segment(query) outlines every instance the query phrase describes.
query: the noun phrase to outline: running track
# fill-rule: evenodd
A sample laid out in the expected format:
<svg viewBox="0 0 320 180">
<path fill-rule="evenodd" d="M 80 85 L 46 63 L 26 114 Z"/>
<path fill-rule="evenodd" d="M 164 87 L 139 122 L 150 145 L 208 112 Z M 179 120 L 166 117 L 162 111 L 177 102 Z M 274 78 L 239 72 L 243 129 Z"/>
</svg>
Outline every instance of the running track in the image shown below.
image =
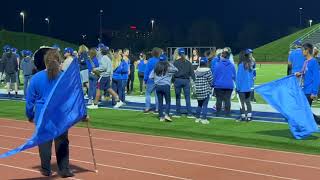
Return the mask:
<svg viewBox="0 0 320 180">
<path fill-rule="evenodd" d="M 244 147 L 237 146 L 178 139 L 117 132 L 100 130 L 92 130 L 95 150 L 99 173 L 97 174 L 93 172 L 93 166 L 88 136 L 87 129 L 83 128 L 72 128 L 69 133 L 71 160 L 72 168 L 76 175 L 73 179 L 106 180 L 208 180 L 293 180 L 297 179 L 306 180 L 320 179 L 320 156 L 308 155 Z M 6 172 L 1 174 L 1 179 L 43 179 L 39 172 L 39 160 L 37 148 L 35 148 L 6 159 L 0 159 L 0 172 Z M 26 122 L 4 119 L 0 119 L 0 154 L 21 144 L 32 135 L 33 129 L 33 125 Z M 55 164 L 55 156 L 52 163 Z M 53 179 L 59 179 L 55 175 Z"/>
</svg>

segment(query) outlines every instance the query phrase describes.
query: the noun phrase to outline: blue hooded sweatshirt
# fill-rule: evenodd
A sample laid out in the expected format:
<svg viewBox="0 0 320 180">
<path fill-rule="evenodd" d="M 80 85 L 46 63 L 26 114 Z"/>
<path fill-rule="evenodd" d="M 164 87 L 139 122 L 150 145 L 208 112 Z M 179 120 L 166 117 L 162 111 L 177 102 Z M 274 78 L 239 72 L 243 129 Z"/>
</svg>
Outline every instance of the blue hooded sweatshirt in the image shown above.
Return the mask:
<svg viewBox="0 0 320 180">
<path fill-rule="evenodd" d="M 128 80 L 129 67 L 127 62 L 123 60 L 122 60 L 120 64 L 113 72 L 113 79 L 118 80 L 127 80 L 124 78 L 127 78 Z"/>
<path fill-rule="evenodd" d="M 216 65 L 219 61 L 220 63 L 220 58 L 221 57 L 217 56 L 216 57 L 212 59 L 211 64 L 211 72 L 213 73 Z"/>
<path fill-rule="evenodd" d="M 254 83 L 253 76 L 253 72 L 255 72 L 251 69 L 245 69 L 244 65 L 242 62 L 240 65 L 239 63 L 236 79 L 236 86 L 237 92 L 250 92 L 252 91 L 251 87 L 252 89 Z"/>
<path fill-rule="evenodd" d="M 288 60 L 292 65 L 292 74 L 297 73 L 295 72 L 300 72 L 302 69 L 304 64 L 305 58 L 303 54 L 303 52 L 301 48 L 300 48 L 293 50 L 290 54 Z"/>
<path fill-rule="evenodd" d="M 318 93 L 320 80 L 319 77 L 319 67 L 318 63 L 316 59 L 313 58 L 307 62 L 306 61 L 307 65 L 304 76 L 303 77 L 304 82 L 303 86 L 303 90 L 305 94 L 317 95 Z"/>
<path fill-rule="evenodd" d="M 236 78 L 236 73 L 235 66 L 228 60 L 221 60 L 221 61 L 217 63 L 214 69 L 213 87 L 215 88 L 222 89 L 234 89 L 234 82 Z"/>
<path fill-rule="evenodd" d="M 159 61 L 159 58 L 155 57 L 153 57 L 149 59 L 147 64 L 146 67 L 144 75 L 144 81 L 148 83 L 153 83 L 155 82 L 151 79 L 149 79 L 149 76 L 150 74 L 154 69 L 156 65 Z"/>
<path fill-rule="evenodd" d="M 146 65 L 148 64 L 145 64 L 143 59 L 139 61 L 138 68 L 138 72 L 140 73 L 144 73 L 146 68 Z"/>
</svg>

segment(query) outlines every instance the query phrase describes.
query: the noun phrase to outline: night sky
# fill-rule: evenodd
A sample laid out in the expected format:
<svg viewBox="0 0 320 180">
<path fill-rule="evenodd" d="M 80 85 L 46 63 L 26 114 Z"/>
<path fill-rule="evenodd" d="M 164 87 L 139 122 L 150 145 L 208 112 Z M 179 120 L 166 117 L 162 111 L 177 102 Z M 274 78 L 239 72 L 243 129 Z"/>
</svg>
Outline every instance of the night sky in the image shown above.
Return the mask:
<svg viewBox="0 0 320 180">
<path fill-rule="evenodd" d="M 11 0 L 2 2 L 0 13 L 0 27 L 9 30 L 18 31 L 22 31 L 22 18 L 18 15 L 22 9 L 26 12 L 26 23 L 25 28 L 27 32 L 47 35 L 47 25 L 44 20 L 49 15 L 51 23 L 51 36 L 72 42 L 78 42 L 81 38 L 80 34 L 86 34 L 92 44 L 96 43 L 99 33 L 99 10 L 103 8 L 103 30 L 112 29 L 117 30 L 132 25 L 137 26 L 139 30 L 150 30 L 151 25 L 150 20 L 154 18 L 157 26 L 166 26 L 170 27 L 177 24 L 187 28 L 194 21 L 202 18 L 206 18 L 215 22 L 220 26 L 224 34 L 224 41 L 231 46 L 233 42 L 237 40 L 237 32 L 245 25 L 249 23 L 254 23 L 265 30 L 261 36 L 261 41 L 257 42 L 257 46 L 263 43 L 268 42 L 276 38 L 272 33 L 277 32 L 282 35 L 288 34 L 290 27 L 299 27 L 299 7 L 304 8 L 303 13 L 303 25 L 307 27 L 307 19 L 313 19 L 315 23 L 320 21 L 320 0 L 314 0 L 226 0 L 217 1 L 213 0 L 186 0 L 182 1 L 168 0 L 155 1 L 145 0 L 113 0 L 97 1 L 91 0 L 84 3 L 81 1 L 60 0 L 50 1 L 40 1 L 30 0 L 26 1 L 18 0 Z"/>
</svg>

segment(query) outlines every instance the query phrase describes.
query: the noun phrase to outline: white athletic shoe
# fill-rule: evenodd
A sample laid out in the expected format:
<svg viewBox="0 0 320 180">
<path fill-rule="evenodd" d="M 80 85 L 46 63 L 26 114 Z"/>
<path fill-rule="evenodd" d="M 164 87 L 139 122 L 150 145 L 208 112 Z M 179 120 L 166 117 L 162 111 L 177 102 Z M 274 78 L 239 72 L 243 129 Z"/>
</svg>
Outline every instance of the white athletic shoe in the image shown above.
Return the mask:
<svg viewBox="0 0 320 180">
<path fill-rule="evenodd" d="M 198 123 L 202 120 L 197 118 L 195 121 L 197 123 Z"/>
<path fill-rule="evenodd" d="M 172 119 L 169 117 L 171 116 L 165 115 L 165 117 L 164 117 L 166 121 L 172 122 Z"/>
<path fill-rule="evenodd" d="M 201 120 L 201 123 L 204 124 L 209 124 L 211 123 L 207 120 Z"/>
<path fill-rule="evenodd" d="M 118 102 L 117 103 L 114 107 L 115 108 L 119 108 L 125 104 L 121 101 L 120 101 Z"/>
<path fill-rule="evenodd" d="M 165 118 L 161 117 L 163 118 L 160 118 L 160 122 L 165 122 Z"/>
<path fill-rule="evenodd" d="M 86 107 L 89 109 L 98 109 L 99 108 L 98 105 L 96 105 L 92 104 L 92 105 Z"/>
</svg>

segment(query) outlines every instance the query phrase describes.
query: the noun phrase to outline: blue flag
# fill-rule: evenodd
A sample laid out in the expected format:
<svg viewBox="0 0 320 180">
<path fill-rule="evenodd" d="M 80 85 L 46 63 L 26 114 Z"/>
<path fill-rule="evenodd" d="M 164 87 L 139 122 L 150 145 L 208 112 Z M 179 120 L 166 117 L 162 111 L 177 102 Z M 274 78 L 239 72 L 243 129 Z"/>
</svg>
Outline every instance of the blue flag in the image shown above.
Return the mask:
<svg viewBox="0 0 320 180">
<path fill-rule="evenodd" d="M 289 76 L 284 78 L 262 85 L 254 89 L 269 103 L 269 104 L 283 115 L 288 121 L 289 126 L 292 133 L 295 139 L 301 139 L 305 138 L 309 136 L 314 132 L 318 132 L 318 128 L 312 113 L 310 106 L 304 93 L 298 83 L 296 76 Z"/>
<path fill-rule="evenodd" d="M 87 115 L 83 92 L 78 63 L 74 60 L 69 67 L 66 72 L 61 75 L 58 80 L 54 87 L 50 93 L 41 111 L 37 120 L 36 129 L 32 137 L 24 144 L 17 148 L 0 155 L 0 158 L 4 158 L 18 153 L 22 151 L 36 146 L 54 139 L 64 133 L 75 124 Z"/>
</svg>

